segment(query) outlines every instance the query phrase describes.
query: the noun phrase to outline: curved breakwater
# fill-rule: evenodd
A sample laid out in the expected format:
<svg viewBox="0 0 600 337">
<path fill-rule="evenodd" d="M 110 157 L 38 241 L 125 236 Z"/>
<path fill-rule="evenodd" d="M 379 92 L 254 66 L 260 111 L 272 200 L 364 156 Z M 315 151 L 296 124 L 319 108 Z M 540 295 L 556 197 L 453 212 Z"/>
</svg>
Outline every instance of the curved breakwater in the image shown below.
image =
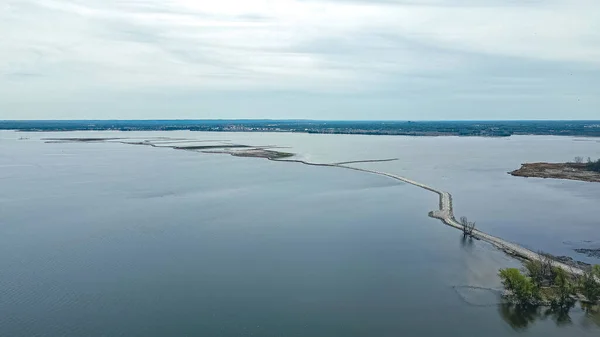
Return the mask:
<svg viewBox="0 0 600 337">
<path fill-rule="evenodd" d="M 285 159 L 277 157 L 271 157 L 268 153 L 264 153 L 249 155 L 242 152 L 232 152 L 228 150 L 220 151 L 199 151 L 206 153 L 227 153 L 231 155 L 246 157 L 261 157 L 273 161 L 280 162 L 297 163 L 314 166 L 341 168 L 379 175 L 404 182 L 432 192 L 438 194 L 439 198 L 439 209 L 429 212 L 429 216 L 440 220 L 447 225 L 456 229 L 463 230 L 463 226 L 455 218 L 453 213 L 452 196 L 449 192 L 442 191 L 422 183 L 395 174 L 349 166 L 350 164 L 374 162 L 384 162 L 397 160 L 397 158 L 388 159 L 360 160 L 331 163 L 316 163 L 298 159 Z M 510 255 L 529 260 L 545 260 L 544 256 L 518 245 L 475 229 L 472 234 L 473 237 L 490 243 Z M 51 138 L 43 140 L 50 143 L 59 142 L 106 142 L 115 141 L 119 143 L 133 145 L 145 145 L 155 147 L 159 147 L 150 140 L 131 142 L 122 141 L 122 138 Z M 208 148 L 229 148 L 236 147 L 260 149 L 264 150 L 275 146 L 253 146 L 234 144 L 220 144 L 218 145 L 196 146 L 179 147 L 177 146 L 159 146 L 173 149 L 197 151 Z M 552 261 L 553 266 L 564 270 L 575 275 L 581 275 L 585 273 L 582 269 L 556 261 Z M 183 141 L 184 139 L 157 138 L 162 141 L 169 140 Z"/>
<path fill-rule="evenodd" d="M 448 192 L 442 191 L 422 183 L 397 175 L 385 172 L 378 171 L 348 166 L 346 164 L 355 162 L 338 163 L 330 164 L 308 162 L 303 160 L 285 160 L 271 159 L 272 161 L 300 163 L 313 166 L 321 166 L 341 168 L 379 175 L 404 182 L 424 189 L 439 195 L 439 209 L 429 213 L 430 216 L 440 220 L 447 225 L 462 231 L 463 227 L 454 217 L 452 202 L 452 195 Z M 517 244 L 509 242 L 500 238 L 475 229 L 471 235 L 476 238 L 490 243 L 510 255 L 529 260 L 535 260 L 540 261 L 545 260 L 545 257 L 539 254 Z M 556 261 L 551 261 L 553 266 L 564 270 L 575 275 L 582 275 L 585 273 L 582 269 Z M 367 162 L 374 162 L 377 160 L 371 160 Z M 381 160 L 385 162 L 390 160 Z"/>
</svg>

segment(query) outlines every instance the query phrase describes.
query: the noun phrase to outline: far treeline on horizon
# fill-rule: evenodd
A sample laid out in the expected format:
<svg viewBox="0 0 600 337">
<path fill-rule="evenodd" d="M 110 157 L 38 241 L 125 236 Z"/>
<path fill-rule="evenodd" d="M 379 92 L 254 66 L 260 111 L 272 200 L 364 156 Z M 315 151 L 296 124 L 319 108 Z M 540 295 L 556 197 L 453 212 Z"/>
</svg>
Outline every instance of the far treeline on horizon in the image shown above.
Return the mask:
<svg viewBox="0 0 600 337">
<path fill-rule="evenodd" d="M 399 135 L 414 136 L 473 136 L 506 137 L 513 135 L 548 135 L 567 136 L 600 137 L 600 120 L 526 120 L 492 121 L 386 121 L 301 120 L 237 119 L 189 120 L 180 120 L 0 120 L 0 130 L 11 130 L 35 132 L 52 131 L 101 131 L 106 130 L 129 131 L 166 131 L 177 130 L 227 132 L 289 132 L 327 134 Z"/>
</svg>

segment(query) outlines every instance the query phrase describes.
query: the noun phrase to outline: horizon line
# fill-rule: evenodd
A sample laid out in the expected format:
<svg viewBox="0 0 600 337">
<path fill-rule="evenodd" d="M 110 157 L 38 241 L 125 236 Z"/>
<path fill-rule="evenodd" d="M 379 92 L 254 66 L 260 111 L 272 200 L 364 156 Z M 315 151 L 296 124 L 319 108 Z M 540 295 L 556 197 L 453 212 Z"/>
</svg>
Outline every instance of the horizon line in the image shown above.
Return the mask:
<svg viewBox="0 0 600 337">
<path fill-rule="evenodd" d="M 185 121 L 303 121 L 326 122 L 600 122 L 600 119 L 510 119 L 422 119 L 313 119 L 291 118 L 284 119 L 266 118 L 201 118 L 197 119 L 189 118 L 177 118 L 175 119 L 0 119 L 0 123 L 7 122 L 133 122 L 137 121 L 141 122 L 148 121 L 166 122 Z"/>
</svg>

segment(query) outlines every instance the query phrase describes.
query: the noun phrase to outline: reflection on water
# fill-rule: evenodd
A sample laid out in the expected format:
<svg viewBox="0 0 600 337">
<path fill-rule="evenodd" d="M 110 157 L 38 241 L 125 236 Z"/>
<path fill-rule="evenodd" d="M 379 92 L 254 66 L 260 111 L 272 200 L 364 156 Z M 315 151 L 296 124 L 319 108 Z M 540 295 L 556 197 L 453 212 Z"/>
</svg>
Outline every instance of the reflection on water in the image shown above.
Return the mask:
<svg viewBox="0 0 600 337">
<path fill-rule="evenodd" d="M 510 303 L 504 303 L 499 306 L 499 311 L 500 315 L 513 329 L 518 330 L 525 330 L 537 320 L 541 317 L 539 312 L 539 308 L 522 308 Z"/>
<path fill-rule="evenodd" d="M 465 235 L 461 236 L 461 244 L 462 248 L 468 250 L 466 251 L 470 251 L 473 247 L 474 245 L 474 241 L 473 237 L 469 236 L 463 236 Z"/>
<path fill-rule="evenodd" d="M 525 331 L 532 326 L 538 321 L 544 321 L 549 320 L 555 323 L 557 327 L 561 327 L 568 326 L 573 324 L 573 320 L 571 312 L 575 307 L 575 303 L 569 307 L 559 308 L 537 307 L 522 307 L 509 303 L 501 303 L 498 308 L 499 313 L 503 320 L 509 324 L 515 331 Z M 591 327 L 595 325 L 600 327 L 600 306 L 596 305 L 582 304 L 579 309 L 584 313 L 581 319 L 581 326 L 586 327 Z"/>
<path fill-rule="evenodd" d="M 548 318 L 555 322 L 558 327 L 562 326 L 571 325 L 573 322 L 571 317 L 569 313 L 572 308 L 576 304 L 571 304 L 570 307 L 551 308 L 544 310 L 543 315 Z"/>
<path fill-rule="evenodd" d="M 586 314 L 582 323 L 583 327 L 588 327 L 594 325 L 597 327 L 600 327 L 600 305 L 596 305 L 582 304 L 582 308 Z"/>
</svg>

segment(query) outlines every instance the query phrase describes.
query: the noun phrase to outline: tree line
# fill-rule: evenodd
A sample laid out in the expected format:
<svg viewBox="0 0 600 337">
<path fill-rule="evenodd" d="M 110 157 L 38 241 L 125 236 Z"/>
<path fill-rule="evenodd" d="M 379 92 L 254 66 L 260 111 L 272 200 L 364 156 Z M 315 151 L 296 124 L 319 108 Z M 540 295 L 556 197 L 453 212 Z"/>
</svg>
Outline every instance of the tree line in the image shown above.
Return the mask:
<svg viewBox="0 0 600 337">
<path fill-rule="evenodd" d="M 528 261 L 525 265 L 525 273 L 515 268 L 500 269 L 499 275 L 507 292 L 506 297 L 519 307 L 533 307 L 547 305 L 557 308 L 571 308 L 577 300 L 587 303 L 594 304 L 600 300 L 600 265 L 593 266 L 581 276 L 572 275 L 562 269 L 552 266 L 552 259 L 546 255 L 540 254 L 543 258 L 539 261 Z"/>
<path fill-rule="evenodd" d="M 590 158 L 592 157 L 587 157 L 586 169 L 591 171 L 600 172 L 600 159 L 599 159 L 595 161 Z M 584 162 L 584 158 L 580 156 L 578 156 L 574 158 L 574 163 L 579 164 L 583 164 Z"/>
</svg>

